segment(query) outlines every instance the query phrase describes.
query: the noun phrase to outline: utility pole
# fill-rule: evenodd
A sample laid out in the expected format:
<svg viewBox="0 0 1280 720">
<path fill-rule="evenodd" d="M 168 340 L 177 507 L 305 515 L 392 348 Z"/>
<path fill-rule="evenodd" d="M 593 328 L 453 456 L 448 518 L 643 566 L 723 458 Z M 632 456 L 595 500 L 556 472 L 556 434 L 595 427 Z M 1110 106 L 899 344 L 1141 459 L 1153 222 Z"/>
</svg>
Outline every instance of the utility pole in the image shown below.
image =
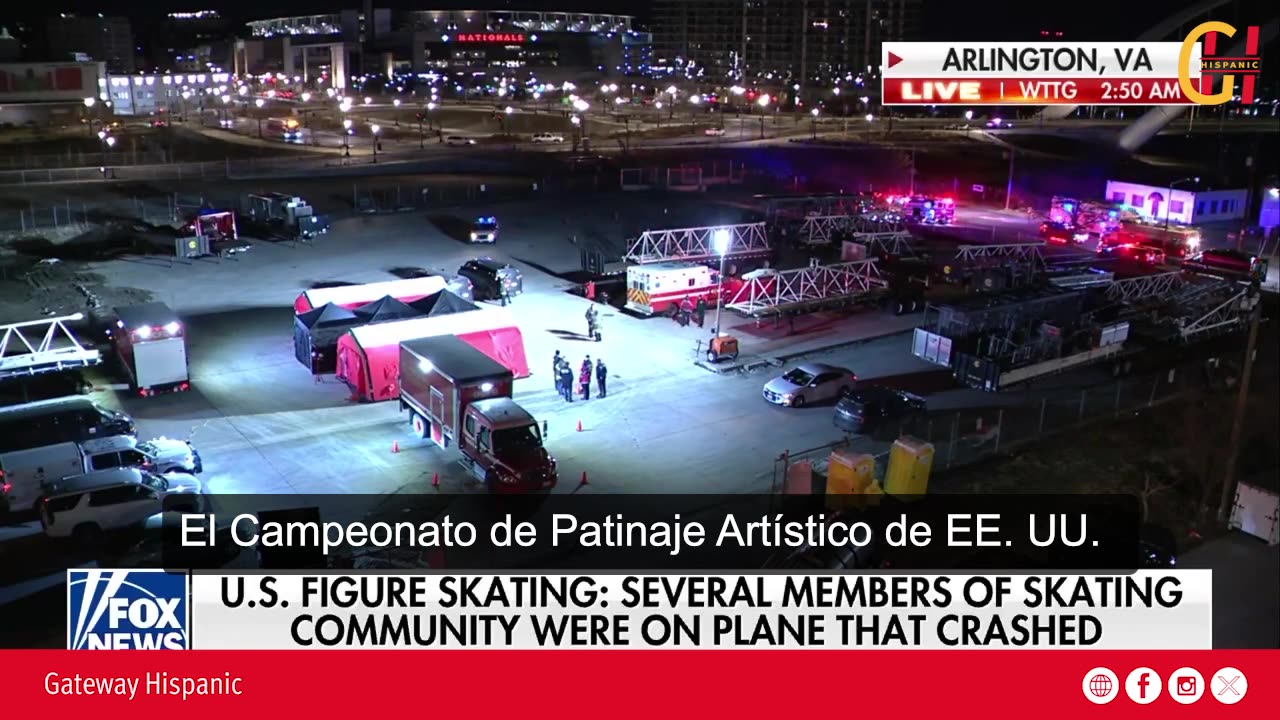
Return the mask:
<svg viewBox="0 0 1280 720">
<path fill-rule="evenodd" d="M 1222 493 L 1218 510 L 1218 523 L 1225 526 L 1228 521 L 1235 494 L 1238 459 L 1246 414 L 1248 396 L 1251 380 L 1261 316 L 1261 304 L 1260 299 L 1256 293 L 1251 299 L 1255 303 L 1251 313 L 1250 326 L 1244 359 L 1244 364 L 1235 407 L 1223 476 Z"/>
<path fill-rule="evenodd" d="M 1011 146 L 1009 149 L 1009 166 L 1006 193 L 1005 205 L 1004 209 L 1007 211 L 1011 209 L 1013 185 L 1014 183 L 1015 151 Z"/>
</svg>

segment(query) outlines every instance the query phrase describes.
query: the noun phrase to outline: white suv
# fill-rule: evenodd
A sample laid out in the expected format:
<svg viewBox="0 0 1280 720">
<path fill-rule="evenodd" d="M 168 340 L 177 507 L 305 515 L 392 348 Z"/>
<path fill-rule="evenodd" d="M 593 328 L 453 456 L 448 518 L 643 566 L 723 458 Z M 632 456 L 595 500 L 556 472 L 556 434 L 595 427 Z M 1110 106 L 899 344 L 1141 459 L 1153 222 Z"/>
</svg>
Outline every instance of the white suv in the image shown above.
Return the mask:
<svg viewBox="0 0 1280 720">
<path fill-rule="evenodd" d="M 165 498 L 176 495 L 190 497 L 190 503 L 175 503 L 184 509 L 203 510 L 202 485 L 194 476 L 180 473 L 161 475 L 138 468 L 116 468 L 74 476 L 46 484 L 46 494 L 40 504 L 40 519 L 46 535 L 55 538 L 71 537 L 85 544 L 91 544 L 104 533 L 136 526 L 162 510 Z"/>
<path fill-rule="evenodd" d="M 531 140 L 535 143 L 561 143 L 565 142 L 563 135 L 547 132 L 534 134 Z"/>
</svg>

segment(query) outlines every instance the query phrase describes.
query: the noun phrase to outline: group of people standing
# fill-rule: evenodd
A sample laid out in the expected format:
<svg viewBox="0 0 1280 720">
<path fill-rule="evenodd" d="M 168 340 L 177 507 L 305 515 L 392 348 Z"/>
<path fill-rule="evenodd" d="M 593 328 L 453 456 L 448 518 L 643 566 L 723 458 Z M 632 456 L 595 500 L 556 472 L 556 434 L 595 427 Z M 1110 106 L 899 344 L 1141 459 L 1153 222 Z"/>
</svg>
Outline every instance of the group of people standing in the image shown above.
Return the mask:
<svg viewBox="0 0 1280 720">
<path fill-rule="evenodd" d="M 591 395 L 591 381 L 594 372 L 599 398 L 607 397 L 607 367 L 602 359 L 597 359 L 593 365 L 590 355 L 586 356 L 578 370 L 576 387 L 573 369 L 568 359 L 557 350 L 553 359 L 553 372 L 557 393 L 564 398 L 566 402 L 572 402 L 576 393 L 582 400 L 589 400 Z"/>
</svg>

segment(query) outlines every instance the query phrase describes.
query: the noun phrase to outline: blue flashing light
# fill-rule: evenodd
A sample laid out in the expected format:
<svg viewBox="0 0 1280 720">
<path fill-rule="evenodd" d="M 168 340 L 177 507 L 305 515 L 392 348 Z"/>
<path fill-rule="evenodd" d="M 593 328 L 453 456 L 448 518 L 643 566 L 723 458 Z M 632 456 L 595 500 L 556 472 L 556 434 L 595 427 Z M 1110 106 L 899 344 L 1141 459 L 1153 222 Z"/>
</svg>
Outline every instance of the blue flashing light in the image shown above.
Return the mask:
<svg viewBox="0 0 1280 720">
<path fill-rule="evenodd" d="M 1063 203 L 1063 211 L 1069 213 L 1073 212 L 1074 204 L 1070 203 Z"/>
</svg>

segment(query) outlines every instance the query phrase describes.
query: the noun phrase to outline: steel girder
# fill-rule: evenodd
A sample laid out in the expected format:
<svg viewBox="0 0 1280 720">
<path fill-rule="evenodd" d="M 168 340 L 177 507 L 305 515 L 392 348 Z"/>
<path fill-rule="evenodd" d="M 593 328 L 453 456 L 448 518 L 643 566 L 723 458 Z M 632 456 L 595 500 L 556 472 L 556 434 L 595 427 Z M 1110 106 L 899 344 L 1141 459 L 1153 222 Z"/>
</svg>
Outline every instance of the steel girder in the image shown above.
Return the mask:
<svg viewBox="0 0 1280 720">
<path fill-rule="evenodd" d="M 102 361 L 98 349 L 84 347 L 64 323 L 82 320 L 84 315 L 77 314 L 67 316 L 37 320 L 0 326 L 0 379 L 95 365 Z"/>
<path fill-rule="evenodd" d="M 887 287 L 876 266 L 875 259 L 820 266 L 815 262 L 806 268 L 756 275 L 737 291 L 724 307 L 754 317 L 768 316 L 790 311 L 814 309 L 822 305 L 856 300 L 861 296 L 875 293 Z"/>
<path fill-rule="evenodd" d="M 1046 264 L 1042 251 L 1044 242 L 1033 242 L 1031 243 L 1019 243 L 976 245 L 964 245 L 959 247 L 956 256 L 957 260 L 965 264 L 977 264 L 983 261 L 995 261 L 1011 260 L 1029 265 L 1039 269 L 1045 268 Z"/>
<path fill-rule="evenodd" d="M 765 231 L 765 222 L 677 229 L 647 230 L 629 244 L 623 259 L 640 264 L 679 261 L 702 261 L 719 259 L 720 255 L 715 249 L 716 233 L 723 230 L 730 234 L 729 248 L 723 255 L 729 257 L 768 253 L 771 249 Z"/>
<path fill-rule="evenodd" d="M 1177 291 L 1182 287 L 1185 281 L 1182 272 L 1174 271 L 1152 275 L 1140 276 L 1113 281 L 1106 289 L 1106 295 L 1108 299 L 1121 302 L 1129 302 L 1156 297 L 1165 299 L 1172 298 Z"/>
<path fill-rule="evenodd" d="M 888 213 L 867 212 L 856 214 L 810 216 L 805 218 L 799 230 L 799 236 L 809 242 L 829 242 L 839 236 L 864 233 L 881 233 L 904 232 L 906 227 L 899 216 Z"/>
</svg>

